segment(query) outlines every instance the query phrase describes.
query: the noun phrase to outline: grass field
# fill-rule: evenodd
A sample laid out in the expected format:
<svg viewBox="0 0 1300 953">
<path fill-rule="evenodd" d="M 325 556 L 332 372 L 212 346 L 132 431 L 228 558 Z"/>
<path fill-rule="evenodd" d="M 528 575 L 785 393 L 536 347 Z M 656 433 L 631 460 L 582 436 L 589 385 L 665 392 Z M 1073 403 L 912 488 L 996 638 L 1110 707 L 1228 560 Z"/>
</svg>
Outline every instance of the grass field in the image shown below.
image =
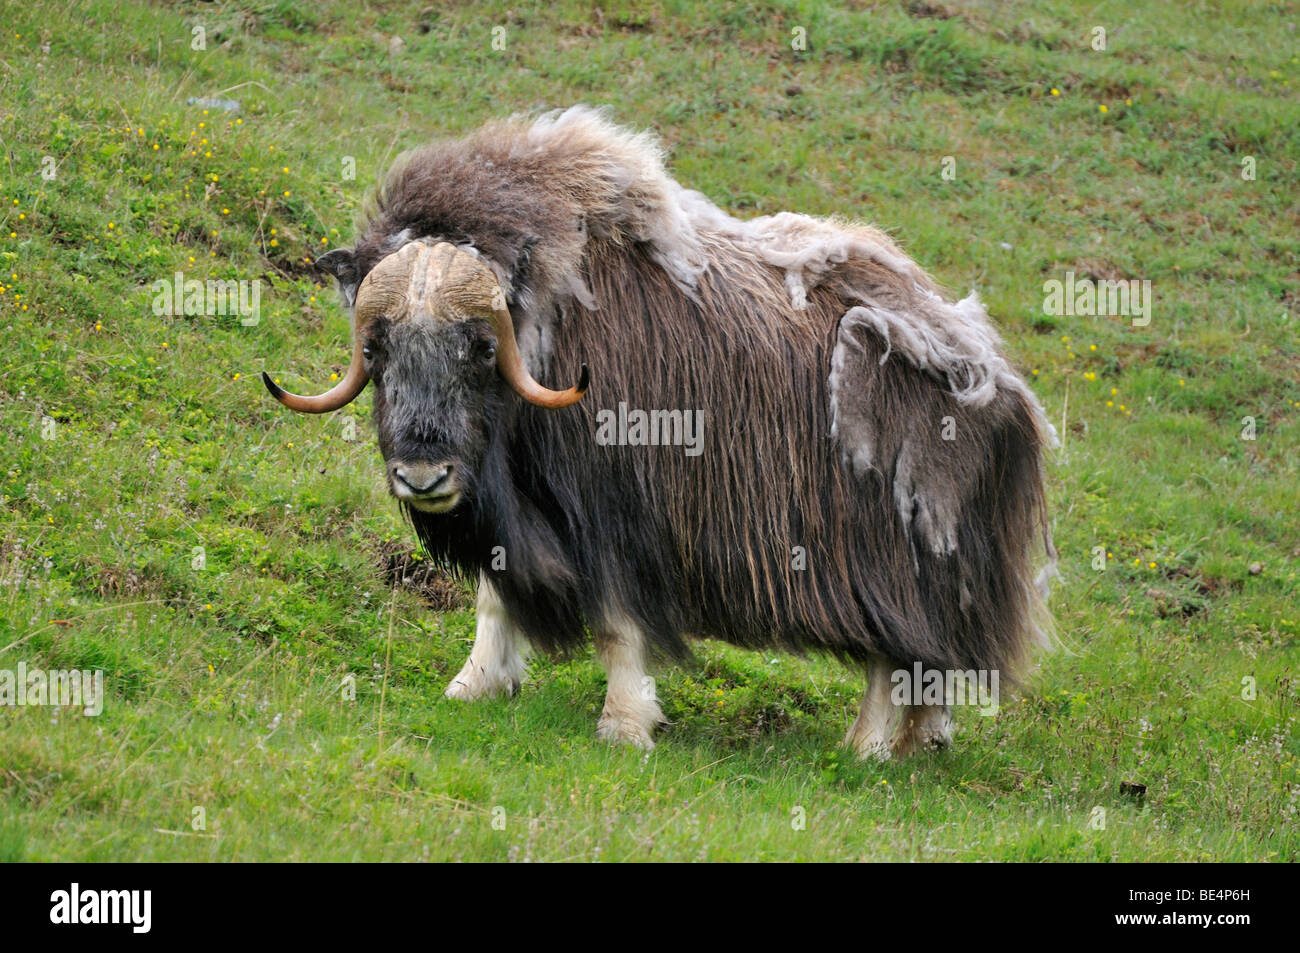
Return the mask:
<svg viewBox="0 0 1300 953">
<path fill-rule="evenodd" d="M 804 860 L 1296 860 L 1300 801 L 1297 663 L 1300 658 L 1300 56 L 1298 3 L 853 3 L 838 11 L 803 2 L 753 2 L 705 12 L 688 3 L 406 4 L 279 1 L 163 4 L 0 0 L 0 668 L 103 669 L 108 697 L 98 718 L 60 708 L 0 707 L 0 859 Z M 364 393 L 350 416 L 298 417 L 273 403 L 257 379 L 266 367 L 289 389 L 312 393 L 348 364 L 348 317 L 307 262 L 348 240 L 364 195 L 398 151 L 512 112 L 578 102 L 610 106 L 617 121 L 654 130 L 668 143 L 675 175 L 742 217 L 786 209 L 859 218 L 883 226 L 951 290 L 979 289 L 1065 441 L 1048 466 L 1061 578 L 1051 600 L 1062 646 L 995 718 L 961 711 L 955 749 L 898 763 L 859 763 L 838 746 L 862 691 L 862 677 L 828 660 L 757 655 L 703 642 L 694 663 L 657 673 L 669 726 L 652 753 L 609 748 L 594 737 L 604 678 L 593 658 L 536 662 L 519 698 L 465 706 L 441 697 L 473 640 L 467 592 L 428 568 L 386 494 Z M 1075 276 L 1150 280 L 1152 321 L 1043 314 L 1045 280 Z M 184 277 L 264 281 L 261 318 L 155 316 L 151 283 Z M 188 103 L 193 96 L 238 99 L 239 113 Z"/>
</svg>

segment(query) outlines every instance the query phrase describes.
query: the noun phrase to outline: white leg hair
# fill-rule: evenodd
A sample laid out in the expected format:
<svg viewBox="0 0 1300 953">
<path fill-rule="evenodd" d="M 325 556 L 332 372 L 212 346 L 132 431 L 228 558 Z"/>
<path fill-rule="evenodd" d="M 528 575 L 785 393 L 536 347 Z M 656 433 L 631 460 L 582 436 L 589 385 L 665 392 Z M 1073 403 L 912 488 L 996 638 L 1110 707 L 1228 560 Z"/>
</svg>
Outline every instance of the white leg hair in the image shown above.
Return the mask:
<svg viewBox="0 0 1300 953">
<path fill-rule="evenodd" d="M 657 725 L 665 721 L 657 700 L 654 680 L 645 674 L 645 639 L 640 627 L 622 613 L 611 613 L 596 633 L 597 653 L 605 669 L 607 678 L 607 696 L 598 724 L 597 736 L 612 743 L 626 743 L 644 749 L 654 748 L 653 733 Z"/>
<path fill-rule="evenodd" d="M 476 613 L 476 637 L 468 660 L 446 690 L 445 697 L 469 701 L 487 696 L 512 695 L 518 691 L 526 668 L 529 644 L 509 617 L 499 596 L 486 574 L 480 572 Z"/>
<path fill-rule="evenodd" d="M 874 757 L 880 760 L 888 760 L 891 756 L 891 742 L 900 708 L 892 703 L 890 675 L 896 666 L 883 657 L 873 657 L 867 667 L 868 685 L 860 705 L 859 714 L 846 735 L 845 745 L 849 747 L 862 759 Z"/>
</svg>

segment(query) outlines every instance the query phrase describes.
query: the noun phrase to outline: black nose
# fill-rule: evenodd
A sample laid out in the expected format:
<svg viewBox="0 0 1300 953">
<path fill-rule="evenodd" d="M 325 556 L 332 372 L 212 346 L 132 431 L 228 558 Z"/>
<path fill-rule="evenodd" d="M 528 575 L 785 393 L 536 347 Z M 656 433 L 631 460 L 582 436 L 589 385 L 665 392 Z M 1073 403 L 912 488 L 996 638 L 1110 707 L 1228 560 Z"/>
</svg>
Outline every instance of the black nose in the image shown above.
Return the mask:
<svg viewBox="0 0 1300 953">
<path fill-rule="evenodd" d="M 448 482 L 452 472 L 452 466 L 448 464 L 440 465 L 418 464 L 402 464 L 394 468 L 393 476 L 417 494 L 427 494 L 435 492 L 439 487 Z"/>
</svg>

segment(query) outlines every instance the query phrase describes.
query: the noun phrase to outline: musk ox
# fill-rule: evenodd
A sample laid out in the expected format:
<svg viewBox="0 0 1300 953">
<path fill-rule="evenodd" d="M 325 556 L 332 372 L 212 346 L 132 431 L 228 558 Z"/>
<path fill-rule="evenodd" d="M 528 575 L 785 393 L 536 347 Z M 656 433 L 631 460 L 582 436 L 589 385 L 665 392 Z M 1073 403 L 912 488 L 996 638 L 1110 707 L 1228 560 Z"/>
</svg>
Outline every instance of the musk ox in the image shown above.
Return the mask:
<svg viewBox="0 0 1300 953">
<path fill-rule="evenodd" d="M 288 394 L 263 375 L 271 394 L 293 410 L 317 413 L 341 408 L 373 381 L 374 416 L 389 485 L 430 555 L 478 580 L 476 644 L 446 695 L 467 700 L 517 691 L 531 648 L 560 654 L 583 644 L 589 629 L 609 682 L 598 735 L 648 748 L 663 716 L 646 668 L 648 656 L 682 656 L 691 637 L 715 637 L 742 647 L 829 652 L 865 670 L 867 691 L 845 741 L 861 756 L 895 756 L 950 743 L 951 719 L 946 698 L 897 698 L 890 674 L 898 671 L 1011 673 L 1033 643 L 1042 641 L 1046 575 L 1054 557 L 1044 506 L 1043 451 L 1054 435 L 1032 393 L 1011 366 L 976 294 L 954 303 L 888 236 L 869 226 L 786 213 L 740 221 L 667 175 L 656 140 L 615 126 L 598 111 L 579 107 L 534 118 L 490 124 L 462 140 L 434 143 L 400 158 L 370 204 L 355 245 L 320 258 L 353 313 L 352 362 L 339 384 L 316 398 Z"/>
</svg>

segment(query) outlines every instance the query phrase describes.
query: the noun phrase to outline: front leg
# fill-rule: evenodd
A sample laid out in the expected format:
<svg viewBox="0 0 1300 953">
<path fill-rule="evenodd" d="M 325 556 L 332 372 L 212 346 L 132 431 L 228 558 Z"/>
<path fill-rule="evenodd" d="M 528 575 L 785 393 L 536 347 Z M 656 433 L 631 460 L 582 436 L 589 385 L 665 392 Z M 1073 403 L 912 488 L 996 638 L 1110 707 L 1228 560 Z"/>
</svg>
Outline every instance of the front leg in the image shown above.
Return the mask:
<svg viewBox="0 0 1300 953">
<path fill-rule="evenodd" d="M 477 623 L 475 641 L 468 660 L 446 690 L 445 697 L 469 701 L 487 696 L 512 695 L 518 691 L 526 668 L 529 644 L 509 617 L 499 595 L 486 574 L 481 571 L 479 580 L 476 611 Z"/>
<path fill-rule="evenodd" d="M 654 748 L 653 733 L 657 725 L 666 721 L 658 704 L 654 681 L 645 672 L 645 639 L 643 629 L 621 612 L 612 614 L 596 630 L 596 649 L 607 675 L 607 696 L 598 724 L 597 736 L 612 743 L 626 743 L 642 749 Z"/>
</svg>

